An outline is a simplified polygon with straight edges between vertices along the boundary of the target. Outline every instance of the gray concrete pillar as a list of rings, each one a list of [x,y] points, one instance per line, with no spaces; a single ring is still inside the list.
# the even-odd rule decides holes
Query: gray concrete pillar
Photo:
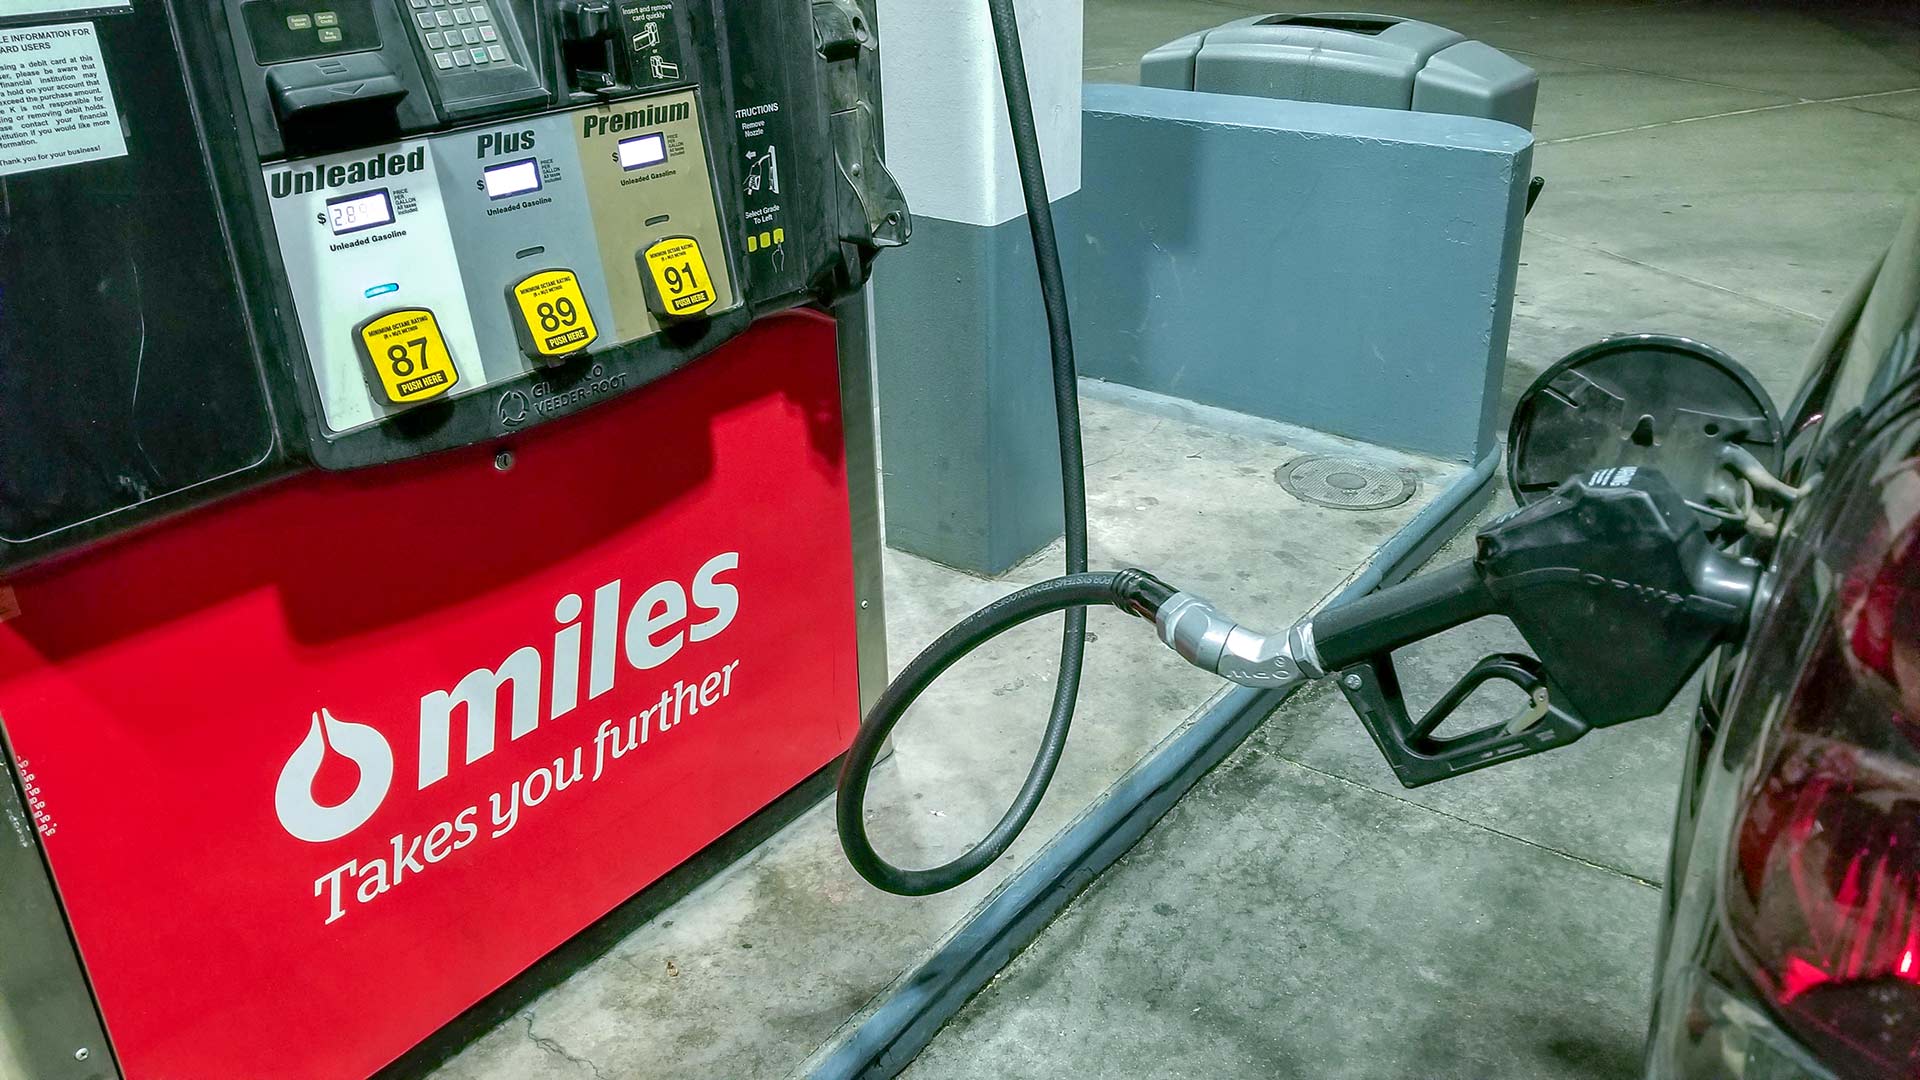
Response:
[[[874,277],[875,344],[886,539],[899,549],[977,573],[998,574],[1060,533],[1059,476],[1044,322],[986,5],[982,0],[879,0],[887,161],[915,213],[912,242],[878,260]],[[1019,20],[1050,195],[1069,259],[1075,198],[1080,188],[1082,0],[1019,0]]]

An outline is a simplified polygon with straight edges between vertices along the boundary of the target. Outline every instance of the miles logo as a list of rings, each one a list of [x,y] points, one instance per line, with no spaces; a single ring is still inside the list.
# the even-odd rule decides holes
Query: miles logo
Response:
[[[323,189],[355,184],[408,172],[422,171],[426,166],[426,147],[422,145],[405,154],[377,154],[368,159],[347,163],[321,164],[276,172],[269,176],[270,196],[276,199]]]
[[[688,102],[681,101],[666,105],[649,105],[634,109],[611,113],[588,113],[583,118],[582,136],[588,139],[603,134],[620,133],[685,120],[691,115]]]

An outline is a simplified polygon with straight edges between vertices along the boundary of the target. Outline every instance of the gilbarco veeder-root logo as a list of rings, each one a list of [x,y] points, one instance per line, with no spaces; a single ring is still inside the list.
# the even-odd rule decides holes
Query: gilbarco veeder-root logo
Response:
[[[582,648],[586,648],[586,701],[613,690],[622,659],[640,672],[663,665],[688,643],[711,640],[732,624],[739,607],[739,590],[719,577],[738,568],[738,552],[724,552],[698,568],[688,589],[672,579],[649,586],[622,615],[622,580],[613,580],[593,590],[591,618],[581,619],[587,605],[576,592],[560,597],[552,612],[558,625],[547,652],[528,644],[493,666],[473,669],[446,690],[429,691],[419,699],[417,785],[421,791],[449,776],[454,717],[464,714],[464,761],[470,765],[495,749],[499,700],[509,698],[508,739],[514,741],[575,710],[581,703]],[[677,680],[642,712],[602,721],[590,741],[560,752],[551,763],[422,831],[395,834],[375,855],[350,859],[315,879],[313,896],[324,904],[327,924],[344,917],[349,899],[365,905],[475,842],[502,838],[518,824],[521,811],[537,807],[576,784],[599,782],[615,762],[730,695],[739,660],[734,659],[693,681]],[[339,718],[325,707],[312,713],[309,729],[280,773],[273,799],[282,826],[297,839],[318,844],[346,838],[367,822],[382,805],[394,781],[395,757],[389,739],[365,717]],[[353,793],[336,802],[320,802],[313,789],[322,769],[337,754],[359,769]]]

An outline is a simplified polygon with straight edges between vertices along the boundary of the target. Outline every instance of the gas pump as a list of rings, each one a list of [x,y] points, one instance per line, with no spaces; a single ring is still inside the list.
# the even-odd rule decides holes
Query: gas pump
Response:
[[[737,11],[715,4],[597,0],[346,0],[342,4],[237,0],[176,17],[166,6],[108,2],[94,21],[0,16],[19,57],[45,56],[57,78],[23,58],[14,72],[46,112],[17,121],[1,174],[10,410],[2,420],[0,564],[11,569],[307,464],[346,469],[471,444],[564,416],[678,368],[739,333],[758,315],[839,296],[864,279],[874,251],[906,240],[911,219],[874,146],[877,73],[872,29],[852,0]],[[90,117],[79,134],[49,132],[69,106]]]
[[[823,792],[882,653],[865,361],[840,369],[833,309],[855,294],[878,251],[907,240],[912,220],[878,153],[876,36],[857,0],[27,0],[0,16],[0,703],[10,782],[0,786],[0,1070],[39,1077],[368,1075],[457,1021],[483,1026],[513,1004],[493,995],[578,934],[744,825],[763,834]]]

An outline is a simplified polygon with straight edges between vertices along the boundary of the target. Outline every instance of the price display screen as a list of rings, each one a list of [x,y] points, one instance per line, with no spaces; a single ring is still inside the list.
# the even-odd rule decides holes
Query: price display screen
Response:
[[[395,220],[389,193],[385,188],[328,199],[326,205],[327,223],[335,236],[390,224]]]
[[[667,157],[663,134],[657,132],[621,140],[617,145],[620,165],[625,171],[650,167],[664,162]]]
[[[538,165],[535,159],[530,158],[489,167],[483,170],[485,189],[489,199],[500,199],[539,190],[542,185]]]

